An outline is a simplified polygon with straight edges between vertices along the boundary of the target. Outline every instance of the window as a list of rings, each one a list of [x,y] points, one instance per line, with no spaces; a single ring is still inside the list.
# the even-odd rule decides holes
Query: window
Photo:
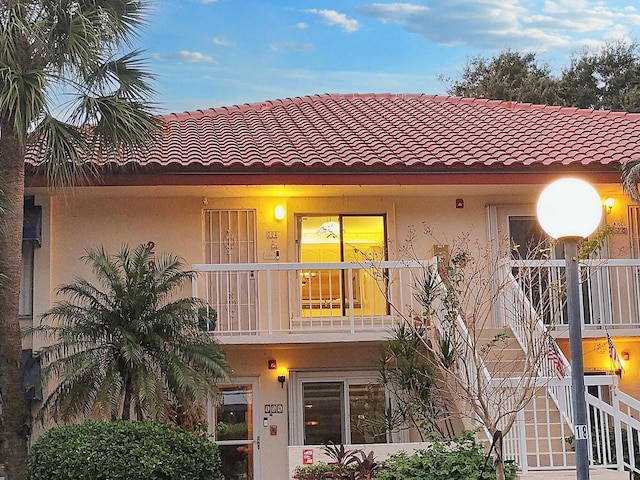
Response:
[[[356,268],[340,270],[315,266],[300,273],[300,288],[302,301],[303,315],[314,316],[348,316],[353,308],[354,314],[373,315],[383,315],[388,313],[385,298],[386,285],[380,284],[380,271],[374,268],[367,268],[378,262],[386,260],[385,243],[385,215],[305,215],[298,218],[299,259],[301,263],[315,264],[335,262],[353,262],[362,265]]]
[[[386,394],[383,386],[378,381],[375,373],[365,375],[354,373],[315,373],[306,372],[295,374],[293,394],[297,397],[295,401],[296,414],[294,415],[295,443],[307,445],[319,445],[328,443],[359,444],[386,443],[388,439],[385,418]]]
[[[19,316],[23,316],[27,317],[33,315],[33,290],[34,256],[34,242],[30,241],[22,241],[22,272],[20,288],[19,307]]]
[[[29,317],[33,315],[34,259],[34,253],[35,247],[41,245],[42,237],[42,207],[35,205],[34,197],[31,196],[24,199],[24,207],[22,253],[22,274],[20,287],[19,310],[19,316]]]

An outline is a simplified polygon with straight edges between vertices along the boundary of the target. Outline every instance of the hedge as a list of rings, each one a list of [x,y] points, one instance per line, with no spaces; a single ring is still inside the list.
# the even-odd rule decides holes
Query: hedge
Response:
[[[30,451],[28,463],[30,480],[125,480],[135,479],[156,480],[222,480],[220,458],[217,446],[205,438],[167,424],[145,421],[140,422],[120,421],[114,422],[88,421],[80,424],[57,427],[51,429],[38,438]]]

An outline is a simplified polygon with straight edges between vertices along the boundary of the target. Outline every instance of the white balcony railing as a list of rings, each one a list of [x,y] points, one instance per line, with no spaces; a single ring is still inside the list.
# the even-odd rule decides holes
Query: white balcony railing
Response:
[[[581,281],[580,295],[582,308],[580,313],[585,329],[615,329],[640,327],[640,259],[599,259],[581,261],[579,266]],[[564,282],[565,268],[565,260],[514,260],[509,262],[511,267],[518,270],[517,278],[526,296],[538,303],[549,291],[562,286]],[[543,320],[554,319],[554,323],[562,325],[568,323],[566,311],[558,295],[556,299],[550,298]]]
[[[367,264],[344,262],[329,263],[199,264],[192,267],[196,274],[193,284],[193,295],[203,299],[216,311],[217,317],[214,330],[220,336],[289,334],[302,333],[334,333],[385,332],[404,320],[419,316],[420,308],[414,297],[414,278],[420,278],[422,271],[430,265],[428,261],[386,261]]]
[[[403,319],[419,316],[420,308],[414,297],[414,282],[431,262],[425,261],[387,261],[368,264],[343,262],[330,263],[200,264],[192,266],[197,275],[193,285],[193,294],[208,301],[218,314],[215,331],[220,336],[305,333],[360,332],[385,332]],[[627,259],[581,261],[580,268],[582,281],[580,292],[582,305],[581,314],[585,329],[619,329],[640,327],[640,260]],[[517,278],[522,291],[531,301],[533,306],[547,295],[549,304],[542,316],[543,323],[567,324],[567,316],[559,296],[549,296],[549,292],[563,285],[565,260],[515,261],[509,261],[510,268],[518,270]]]

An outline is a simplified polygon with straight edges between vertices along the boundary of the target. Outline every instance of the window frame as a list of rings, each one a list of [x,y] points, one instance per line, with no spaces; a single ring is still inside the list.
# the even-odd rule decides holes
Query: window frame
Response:
[[[343,370],[321,371],[290,371],[290,378],[289,403],[292,407],[291,424],[289,439],[290,445],[304,446],[304,433],[305,429],[303,393],[303,383],[343,383],[343,396],[342,400],[343,408],[343,419],[341,427],[341,437],[345,440],[343,444],[351,444],[351,433],[349,385],[360,385],[379,384],[379,372],[375,370]],[[400,433],[387,432],[386,443],[394,443],[407,441],[406,429],[400,429]],[[384,387],[385,404],[389,402],[390,396],[388,390]]]

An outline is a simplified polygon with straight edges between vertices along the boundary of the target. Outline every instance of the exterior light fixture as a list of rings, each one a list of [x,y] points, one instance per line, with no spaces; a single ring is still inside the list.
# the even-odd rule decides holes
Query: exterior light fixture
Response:
[[[606,208],[606,212],[609,213],[611,213],[612,209],[615,204],[615,199],[612,197],[608,197],[603,203]]]
[[[285,217],[286,212],[284,206],[278,204],[275,208],[274,212],[274,216],[277,221],[282,221]]]
[[[277,378],[278,382],[281,384],[281,388],[284,388],[284,384],[286,379],[286,376],[284,375],[279,375]]]
[[[628,351],[622,351],[621,354],[623,360],[625,361],[629,361],[630,355]]]
[[[552,183],[545,188],[538,199],[537,208],[538,221],[545,232],[552,237],[563,241],[566,263],[567,307],[569,326],[569,342],[571,361],[571,371],[576,470],[577,480],[589,480],[589,455],[588,451],[589,427],[587,423],[582,341],[582,322],[580,313],[579,280],[577,245],[578,241],[592,234],[599,225],[602,217],[602,205],[600,197],[595,189],[585,181],[574,178],[565,178]]]

